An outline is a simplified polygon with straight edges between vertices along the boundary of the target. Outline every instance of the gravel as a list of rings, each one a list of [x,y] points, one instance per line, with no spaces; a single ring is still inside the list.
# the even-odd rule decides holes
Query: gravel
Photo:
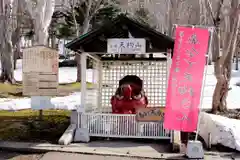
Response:
[[[40,160],[43,156],[43,154],[23,154],[11,152],[0,151],[0,160]]]
[[[225,112],[218,112],[217,115],[219,115],[230,118],[236,119],[240,119],[240,110],[238,109],[232,109],[230,110],[230,109]]]

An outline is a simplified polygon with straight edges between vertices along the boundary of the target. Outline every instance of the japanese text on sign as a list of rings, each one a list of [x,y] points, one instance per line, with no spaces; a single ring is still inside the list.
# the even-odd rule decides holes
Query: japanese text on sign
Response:
[[[58,52],[55,50],[42,46],[37,46],[33,47],[24,49],[23,54],[23,93],[24,95],[35,96],[50,96],[57,95],[58,91]]]
[[[137,111],[136,116],[136,120],[139,122],[156,122],[163,121],[164,117],[164,108],[160,107],[148,107],[146,108],[138,108]]]
[[[131,38],[129,39],[108,39],[108,43],[107,52],[110,53],[127,54],[132,54],[139,53],[139,54],[147,52],[146,51],[146,43],[145,39]]]

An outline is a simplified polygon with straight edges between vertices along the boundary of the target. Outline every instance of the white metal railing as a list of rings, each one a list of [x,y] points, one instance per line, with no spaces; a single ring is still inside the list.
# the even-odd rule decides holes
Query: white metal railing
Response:
[[[87,123],[80,127],[87,127],[89,131],[89,135],[91,136],[104,137],[108,137],[129,138],[136,138],[157,139],[171,139],[171,132],[168,131],[163,128],[163,123],[161,122],[153,122],[149,123],[137,122],[136,120],[136,116],[134,115],[130,115],[122,114],[124,115],[116,114],[86,113],[81,115],[81,120],[83,120]]]

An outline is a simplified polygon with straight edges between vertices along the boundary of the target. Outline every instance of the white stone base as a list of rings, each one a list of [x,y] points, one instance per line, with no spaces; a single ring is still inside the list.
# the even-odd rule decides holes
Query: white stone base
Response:
[[[188,141],[187,147],[186,156],[191,159],[203,159],[204,157],[204,153],[202,143],[199,141]]]
[[[86,143],[90,141],[90,138],[89,133],[87,128],[77,128],[75,134],[74,138],[74,142],[85,142]]]
[[[71,143],[73,140],[74,135],[76,127],[76,124],[70,124],[69,126],[63,134],[59,140],[59,144],[63,145],[67,145]]]

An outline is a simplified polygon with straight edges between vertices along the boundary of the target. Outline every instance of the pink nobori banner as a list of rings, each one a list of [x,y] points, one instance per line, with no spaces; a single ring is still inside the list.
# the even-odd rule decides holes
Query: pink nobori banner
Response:
[[[176,36],[175,38],[174,53],[172,60],[172,63],[169,76],[167,93],[165,113],[164,126],[165,129],[182,131],[189,132],[194,132],[197,128],[197,124],[198,120],[202,86],[203,82],[205,63],[206,65],[206,56],[208,49],[209,33],[208,29],[197,28],[181,27],[177,27],[175,32]]]

